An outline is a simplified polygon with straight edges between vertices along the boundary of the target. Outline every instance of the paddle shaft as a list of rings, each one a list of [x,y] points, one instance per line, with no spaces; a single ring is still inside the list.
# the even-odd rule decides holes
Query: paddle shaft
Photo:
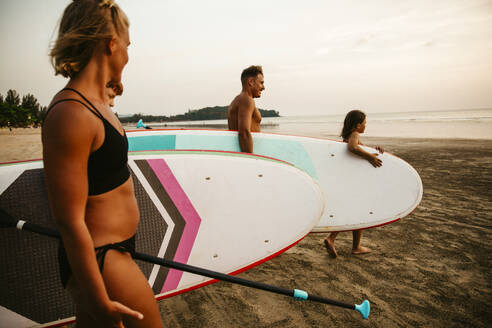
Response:
[[[131,254],[133,258],[155,264],[215,279],[267,291],[292,297],[295,295],[295,290],[287,289],[241,278],[181,263],[137,252]],[[2,210],[3,221],[8,220],[9,222],[8,226],[15,226],[20,230],[25,230],[56,238],[61,238],[60,234],[57,230],[28,222],[21,220],[15,220]],[[308,295],[306,292],[307,298],[304,299],[345,308],[355,310],[355,305],[341,302],[313,295]]]
[[[134,258],[155,264],[191,273],[237,284],[249,287],[267,291],[292,297],[294,296],[294,290],[278,287],[233,276],[197,267],[152,256],[136,252],[133,255]],[[351,309],[355,309],[354,305],[341,302],[309,294],[307,299],[318,302]]]

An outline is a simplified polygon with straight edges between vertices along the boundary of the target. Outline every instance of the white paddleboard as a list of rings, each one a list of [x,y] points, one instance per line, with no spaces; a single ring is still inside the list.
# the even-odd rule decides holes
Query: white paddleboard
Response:
[[[254,149],[255,154],[272,157],[288,162],[305,171],[318,181],[325,195],[325,211],[319,223],[312,231],[317,232],[345,231],[369,228],[390,223],[404,217],[413,211],[421,201],[423,190],[421,179],[415,169],[403,160],[387,152],[379,155],[383,162],[382,167],[375,168],[366,160],[348,151],[347,144],[342,142],[315,138],[263,133],[253,133]],[[240,151],[237,132],[213,130],[138,130],[136,131],[127,131],[130,151],[173,149],[188,150],[193,149],[231,151],[236,152]],[[369,152],[378,152],[368,147],[362,147]]]
[[[258,156],[220,152],[191,152],[169,151],[131,154],[129,158],[141,218],[136,237],[136,251],[224,273],[239,273],[278,255],[301,240],[318,222],[324,208],[324,198],[318,184],[306,173],[287,163]],[[54,239],[9,228],[0,228],[0,306],[4,308],[0,315],[19,314],[19,328],[26,319],[39,323],[53,322],[73,315],[73,304],[67,293],[62,289],[59,277],[57,259],[57,243]],[[44,182],[42,161],[0,165],[0,207],[15,218],[53,227]],[[137,261],[159,299],[185,292],[214,282],[208,278],[165,268]]]

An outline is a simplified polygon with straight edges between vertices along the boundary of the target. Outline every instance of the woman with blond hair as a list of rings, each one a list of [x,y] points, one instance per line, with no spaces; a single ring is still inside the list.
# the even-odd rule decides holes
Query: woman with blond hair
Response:
[[[130,255],[135,246],[134,238],[139,220],[139,213],[127,161],[128,144],[125,133],[120,123],[108,106],[106,86],[120,83],[122,71],[128,61],[129,23],[125,14],[113,1],[75,0],[65,10],[61,19],[57,39],[50,53],[55,72],[69,78],[67,86],[54,96],[45,119],[42,132],[43,156],[47,187],[53,217],[62,237],[59,253],[60,271],[62,282],[70,292],[76,304],[77,327],[162,327],[161,319],[153,293],[145,277]]]

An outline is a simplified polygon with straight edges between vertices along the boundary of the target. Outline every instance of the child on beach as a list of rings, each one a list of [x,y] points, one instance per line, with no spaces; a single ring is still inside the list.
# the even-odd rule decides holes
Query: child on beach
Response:
[[[110,81],[106,86],[106,90],[108,99],[108,104],[112,109],[114,106],[114,100],[116,96],[121,96],[123,91],[123,86],[121,82],[114,82]]]
[[[346,114],[344,121],[344,125],[341,134],[343,141],[347,143],[349,151],[364,158],[372,164],[376,168],[382,166],[382,162],[377,153],[370,153],[361,148],[360,145],[363,145],[360,140],[359,135],[364,133],[366,125],[366,114],[359,110],[353,110]],[[353,235],[353,239],[352,254],[356,255],[368,253],[372,251],[366,247],[360,246],[360,242],[362,233],[361,229],[360,230],[352,231]],[[334,244],[337,236],[339,232],[332,232],[324,241],[325,246],[329,254],[333,257],[337,257],[337,253]],[[374,147],[382,154],[385,150],[379,146]]]

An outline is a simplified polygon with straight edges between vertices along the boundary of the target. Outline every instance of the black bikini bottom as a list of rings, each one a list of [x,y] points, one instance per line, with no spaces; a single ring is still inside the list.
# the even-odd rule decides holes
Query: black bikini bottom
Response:
[[[95,248],[96,256],[99,266],[101,274],[102,273],[104,264],[104,262],[107,251],[113,249],[122,252],[122,253],[127,252],[131,254],[135,253],[135,234],[133,236],[121,242],[108,244],[101,246]],[[67,257],[65,249],[62,242],[60,240],[58,251],[58,258],[60,273],[61,281],[64,288],[66,287],[72,271]]]

